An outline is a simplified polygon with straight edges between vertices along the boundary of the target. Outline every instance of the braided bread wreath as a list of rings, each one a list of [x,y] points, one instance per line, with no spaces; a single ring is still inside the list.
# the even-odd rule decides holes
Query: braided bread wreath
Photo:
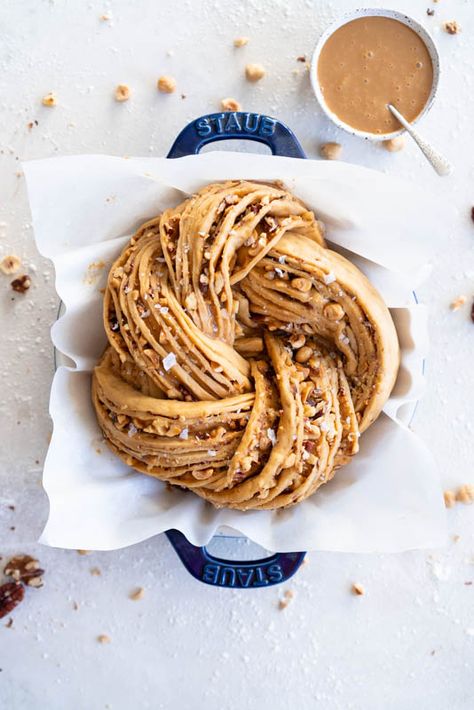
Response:
[[[110,270],[104,301],[104,322],[109,344],[93,374],[92,397],[99,424],[111,449],[134,469],[195,493],[219,507],[242,509],[276,509],[296,504],[311,495],[358,451],[358,438],[377,418],[393,387],[399,363],[398,339],[389,311],[376,290],[353,264],[325,246],[320,224],[302,202],[279,185],[245,181],[210,184],[179,205],[141,226]]]

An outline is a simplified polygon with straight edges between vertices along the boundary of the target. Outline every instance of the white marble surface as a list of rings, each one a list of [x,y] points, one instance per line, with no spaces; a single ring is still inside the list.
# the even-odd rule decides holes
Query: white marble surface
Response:
[[[411,0],[371,3],[405,10],[432,28],[441,54],[443,73],[437,102],[420,127],[456,167],[453,176],[440,180],[412,145],[394,155],[339,132],[320,114],[298,55],[309,55],[318,33],[338,12],[358,6],[356,1],[253,0],[249,2],[145,0],[92,1],[1,0],[0,13],[0,255],[19,254],[32,278],[32,288],[23,296],[11,293],[8,277],[0,276],[1,340],[0,555],[29,551],[39,556],[46,570],[46,587],[29,591],[25,603],[15,611],[12,629],[0,622],[0,708],[7,710],[80,710],[144,708],[251,710],[260,706],[368,710],[443,709],[466,710],[472,706],[474,645],[474,577],[473,507],[459,506],[448,512],[451,536],[461,536],[445,549],[388,556],[361,556],[323,553],[310,555],[309,562],[288,585],[296,595],[284,612],[278,609],[279,588],[239,592],[207,588],[190,579],[164,538],[157,538],[123,551],[86,555],[39,547],[35,542],[48,512],[41,486],[41,468],[51,427],[46,408],[53,367],[49,330],[57,309],[52,268],[34,250],[20,160],[81,152],[139,155],[165,155],[177,131],[193,117],[218,109],[221,97],[234,96],[248,109],[273,114],[291,125],[310,157],[316,157],[319,141],[336,140],[344,144],[344,159],[424,182],[444,206],[451,225],[430,279],[418,294],[430,307],[432,352],[428,367],[430,389],[417,411],[412,427],[433,446],[446,487],[473,481],[474,327],[468,315],[474,288],[474,227],[469,214],[474,201],[474,8],[469,0]],[[248,85],[242,77],[246,61],[263,62],[269,74],[258,85]],[[164,72],[176,77],[179,91],[169,97],[156,94],[155,78]],[[111,95],[118,82],[129,83],[133,93],[130,102],[116,105]],[[464,32],[452,37],[440,30],[443,20],[457,19]],[[58,95],[58,107],[42,108],[40,98],[51,90]],[[238,35],[249,35],[249,46],[235,51],[231,41]],[[127,596],[137,585],[145,587],[145,598],[134,603]],[[454,314],[449,303],[463,293],[469,302]],[[349,589],[354,580],[363,584],[367,595],[354,598]],[[221,540],[218,551],[230,555],[236,546]],[[108,633],[112,643],[100,646],[95,637]],[[90,575],[90,567],[99,567],[101,576]],[[426,17],[427,6],[435,9],[435,17]],[[98,19],[110,11],[111,21]]]

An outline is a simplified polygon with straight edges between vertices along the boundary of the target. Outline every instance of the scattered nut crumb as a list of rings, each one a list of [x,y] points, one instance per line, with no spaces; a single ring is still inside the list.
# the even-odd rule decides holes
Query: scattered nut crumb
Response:
[[[5,625],[6,628],[12,628],[13,624],[13,619],[11,616],[8,621]]]
[[[450,490],[447,490],[443,492],[445,507],[450,508],[454,507],[456,500],[456,496],[454,492]]]
[[[129,100],[131,93],[129,86],[125,84],[118,84],[115,90],[115,100],[118,102],[124,102]]]
[[[75,601],[72,602],[72,607],[75,611],[79,610],[79,604]]]
[[[474,206],[472,207],[471,208],[471,219],[474,223]]]
[[[448,34],[453,35],[457,34],[461,32],[461,28],[458,23],[454,20],[446,22],[445,22],[443,26],[444,29]]]
[[[57,105],[57,100],[55,96],[51,91],[50,93],[46,95],[43,97],[41,102],[44,106],[49,107],[53,107]]]
[[[470,316],[471,316],[471,320],[474,324],[474,300],[471,307],[471,311]]]
[[[27,126],[28,130],[32,130],[34,127],[39,125],[39,123],[36,119],[33,121],[28,122]]]
[[[14,274],[19,271],[21,266],[21,262],[20,258],[14,255],[7,255],[1,260],[0,265],[0,269],[4,274],[9,275]]]
[[[428,16],[433,16],[435,14],[435,10],[430,8],[428,8],[427,11],[426,10]]]
[[[249,38],[245,36],[235,38],[233,43],[235,48],[239,48],[244,46],[248,44],[249,40]]]
[[[135,601],[143,599],[144,595],[145,595],[145,591],[143,587],[138,587],[137,589],[130,593],[129,597],[130,599]]]
[[[280,599],[278,604],[278,608],[281,610],[285,609],[293,598],[294,598],[294,592],[291,590],[285,590],[283,599]]]
[[[324,143],[319,146],[319,153],[322,158],[329,160],[335,160],[341,157],[342,151],[342,145],[338,143],[334,142],[327,142],[329,143]]]
[[[31,278],[27,275],[23,275],[15,279],[11,282],[11,286],[14,291],[22,294],[26,292],[30,288],[31,284]]]
[[[255,82],[259,81],[265,76],[266,72],[264,67],[260,64],[255,63],[251,63],[246,65],[245,70],[245,75],[248,81]]]
[[[455,543],[459,542],[460,538],[460,535],[456,534],[452,536],[452,539],[454,543]]]
[[[306,63],[307,60],[305,55],[299,55],[296,60],[297,62]]]
[[[80,555],[86,555],[91,554],[91,551],[89,550],[78,549],[77,552]]]
[[[463,294],[450,303],[450,308],[453,312],[457,310],[464,305],[466,301],[466,298]]]
[[[232,98],[225,98],[221,100],[221,106],[224,111],[241,111],[241,105],[236,99]]]
[[[90,574],[93,576],[101,576],[101,570],[97,567],[93,567],[91,568],[90,569]]]
[[[101,634],[97,637],[97,641],[102,644],[107,644],[111,642],[111,638],[107,635],[105,634]]]
[[[358,583],[354,583],[352,586],[352,594],[360,596],[365,594],[365,590],[363,586],[362,585]]]
[[[472,504],[474,501],[474,484],[465,484],[459,488],[456,493],[456,500],[465,504]]]
[[[0,619],[10,614],[11,611],[22,602],[25,592],[24,586],[20,583],[14,582],[8,582],[0,586]]]
[[[157,82],[157,87],[160,92],[165,93],[173,93],[176,88],[176,81],[173,77],[169,76],[160,76]]]
[[[112,19],[112,15],[109,13],[105,13],[101,15],[100,14],[99,20],[105,22],[109,21]]]
[[[398,136],[384,141],[383,140],[382,144],[385,149],[390,152],[398,152],[405,148],[405,138],[402,136]]]

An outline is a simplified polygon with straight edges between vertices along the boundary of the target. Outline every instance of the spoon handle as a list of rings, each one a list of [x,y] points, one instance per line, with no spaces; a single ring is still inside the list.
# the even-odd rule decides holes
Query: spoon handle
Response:
[[[398,120],[414,140],[428,161],[439,176],[448,176],[452,171],[452,166],[447,160],[430,145],[425,141],[421,137],[415,129],[395,107],[391,103],[387,106],[392,113]]]

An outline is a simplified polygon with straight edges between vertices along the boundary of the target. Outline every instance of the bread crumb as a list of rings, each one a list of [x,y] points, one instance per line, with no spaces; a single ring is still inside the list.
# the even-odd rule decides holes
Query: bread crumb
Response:
[[[278,608],[281,610],[285,609],[293,598],[294,598],[294,592],[291,590],[285,590],[283,599],[280,599],[278,604]]]
[[[235,38],[233,43],[235,48],[239,48],[244,46],[248,44],[249,40],[249,38],[245,36]]]
[[[319,153],[322,158],[329,160],[335,160],[341,157],[342,151],[342,145],[338,143],[334,142],[328,142],[320,145],[319,148]]]
[[[465,304],[466,300],[466,296],[462,295],[458,296],[455,300],[451,302],[450,307],[451,310],[454,311],[458,310],[460,308]]]
[[[358,583],[354,583],[352,586],[352,593],[355,595],[360,596],[365,594],[365,590],[363,586],[362,585]]]
[[[173,93],[176,88],[176,81],[172,76],[163,75],[165,76],[160,76],[157,82],[157,87],[160,92],[165,93]]]
[[[472,504],[474,501],[474,484],[465,484],[459,488],[456,492],[456,500],[465,504]]]
[[[131,93],[129,86],[125,84],[118,84],[115,90],[115,100],[118,102],[124,102],[129,100]]]
[[[230,98],[225,98],[221,100],[221,106],[224,111],[241,111],[241,105],[236,99],[232,98],[228,97]]]
[[[50,93],[46,95],[43,97],[41,102],[44,106],[49,107],[53,107],[57,105],[57,100],[55,96],[51,91]]]
[[[456,496],[454,492],[450,490],[447,490],[443,492],[445,507],[450,508],[454,507],[456,500]]]
[[[99,634],[101,635],[97,636],[97,641],[102,644],[106,644],[111,643],[111,638],[106,634]]]
[[[457,34],[461,32],[461,28],[459,24],[454,20],[450,21],[448,21],[444,23],[443,27],[446,32],[451,35],[453,35]]]
[[[398,136],[384,141],[383,140],[382,144],[385,149],[390,152],[398,152],[405,148],[405,140],[404,136]]]
[[[130,599],[135,601],[143,599],[144,595],[145,595],[145,591],[143,587],[138,587],[137,589],[130,593],[129,597]]]
[[[265,76],[266,72],[264,67],[260,64],[255,63],[251,63],[246,65],[245,70],[245,75],[248,81],[252,82],[256,82],[260,80]]]
[[[0,269],[4,274],[9,275],[14,274],[19,271],[21,266],[21,262],[20,258],[14,255],[7,255],[1,260],[0,265]]]

